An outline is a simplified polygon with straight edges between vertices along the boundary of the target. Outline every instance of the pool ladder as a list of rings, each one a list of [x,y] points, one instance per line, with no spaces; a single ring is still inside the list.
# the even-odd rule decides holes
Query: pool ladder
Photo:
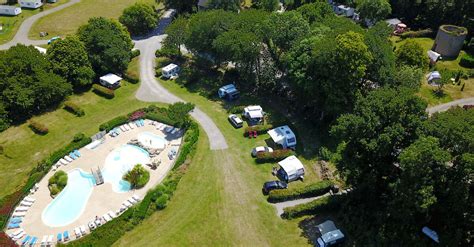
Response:
[[[100,185],[104,183],[104,181],[102,173],[99,167],[96,171],[92,170],[92,173],[96,182],[96,185]]]

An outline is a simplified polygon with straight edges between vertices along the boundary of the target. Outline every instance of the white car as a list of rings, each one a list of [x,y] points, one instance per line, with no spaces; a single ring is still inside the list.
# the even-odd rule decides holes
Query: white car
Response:
[[[251,155],[254,157],[256,157],[258,153],[268,152],[271,153],[273,152],[273,149],[270,147],[263,146],[259,146],[253,149],[252,150]]]
[[[232,114],[228,116],[228,119],[235,128],[239,128],[243,126],[243,122],[239,117],[234,114]]]

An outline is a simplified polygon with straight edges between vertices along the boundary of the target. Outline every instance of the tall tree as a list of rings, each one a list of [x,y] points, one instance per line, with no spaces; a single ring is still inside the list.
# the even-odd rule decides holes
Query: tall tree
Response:
[[[368,64],[367,71],[367,78],[382,86],[389,84],[394,76],[395,70],[395,55],[392,48],[392,44],[389,38],[393,29],[387,26],[385,22],[380,22],[371,28],[366,32],[364,40],[368,47],[369,52],[371,53],[374,59],[373,59],[372,63]]]
[[[408,40],[400,46],[396,51],[397,63],[400,64],[404,64],[410,66],[414,66],[422,69],[426,69],[428,65],[428,59],[424,52],[423,47],[417,42],[413,40]]]
[[[277,10],[279,6],[280,1],[278,0],[253,0],[252,3],[252,7],[254,7],[258,9],[260,9],[271,12]]]
[[[269,16],[262,27],[262,32],[268,44],[271,44],[275,46],[275,48],[281,51],[288,51],[296,41],[308,35],[310,30],[308,22],[304,20],[300,13],[292,11],[279,14],[281,13],[275,13]]]
[[[64,78],[73,85],[73,87],[77,88],[92,84],[94,74],[84,44],[76,37],[66,37],[66,38],[52,43],[47,52],[47,56],[52,66],[53,71]]]
[[[163,44],[165,48],[169,48],[173,50],[176,50],[179,55],[181,54],[181,46],[185,44],[186,40],[186,33],[188,22],[188,20],[181,16],[176,19],[166,28],[165,32],[167,35],[163,43]]]
[[[195,11],[197,7],[198,1],[199,0],[156,0],[157,3],[159,3],[163,2],[166,8],[169,9],[175,9],[180,13],[189,13]]]
[[[133,35],[142,35],[147,33],[151,31],[157,27],[158,23],[158,16],[153,6],[147,4],[141,3],[135,3],[135,4],[125,9],[122,14],[119,18],[120,23],[127,27],[128,31]]]
[[[240,9],[241,0],[208,0],[207,7],[210,9],[220,9],[228,11],[236,11]]]
[[[110,72],[120,74],[126,70],[131,59],[131,49],[134,47],[129,34],[119,22],[101,17],[90,18],[87,24],[80,27],[77,33],[79,38],[85,45],[90,61],[95,72],[99,75],[105,74]]]
[[[386,0],[358,0],[356,1],[357,5],[357,9],[360,13],[361,17],[371,21],[371,22],[375,23],[385,18],[390,14],[392,9],[390,3]]]
[[[316,22],[320,22],[329,17],[331,17],[335,16],[334,12],[330,5],[325,1],[316,1],[316,2],[303,5],[301,7],[297,8],[297,11],[301,13],[302,15],[310,24]]]

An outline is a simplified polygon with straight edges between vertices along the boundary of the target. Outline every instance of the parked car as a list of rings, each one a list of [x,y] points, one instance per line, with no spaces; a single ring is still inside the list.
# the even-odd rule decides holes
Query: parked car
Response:
[[[228,119],[235,128],[241,128],[243,126],[243,122],[237,115],[233,114],[232,114],[230,115],[229,115]]]
[[[276,180],[278,181],[269,181],[264,183],[262,190],[263,194],[267,195],[271,190],[283,189],[287,189],[288,186],[287,183],[280,181]]]
[[[267,152],[272,153],[273,151],[274,150],[270,147],[263,146],[259,146],[254,148],[253,147],[251,154],[254,157],[256,157],[258,153],[262,153]]]
[[[48,45],[52,43],[52,42],[56,40],[61,39],[59,36],[54,36],[56,37],[52,37],[49,41],[48,39]]]

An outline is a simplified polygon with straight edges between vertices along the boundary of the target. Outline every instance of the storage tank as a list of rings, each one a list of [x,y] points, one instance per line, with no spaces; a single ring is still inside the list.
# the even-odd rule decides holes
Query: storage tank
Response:
[[[443,57],[454,58],[458,56],[463,46],[464,41],[466,38],[468,32],[466,28],[452,25],[443,25],[439,27],[439,29],[435,41],[432,51],[433,50],[438,53]]]

